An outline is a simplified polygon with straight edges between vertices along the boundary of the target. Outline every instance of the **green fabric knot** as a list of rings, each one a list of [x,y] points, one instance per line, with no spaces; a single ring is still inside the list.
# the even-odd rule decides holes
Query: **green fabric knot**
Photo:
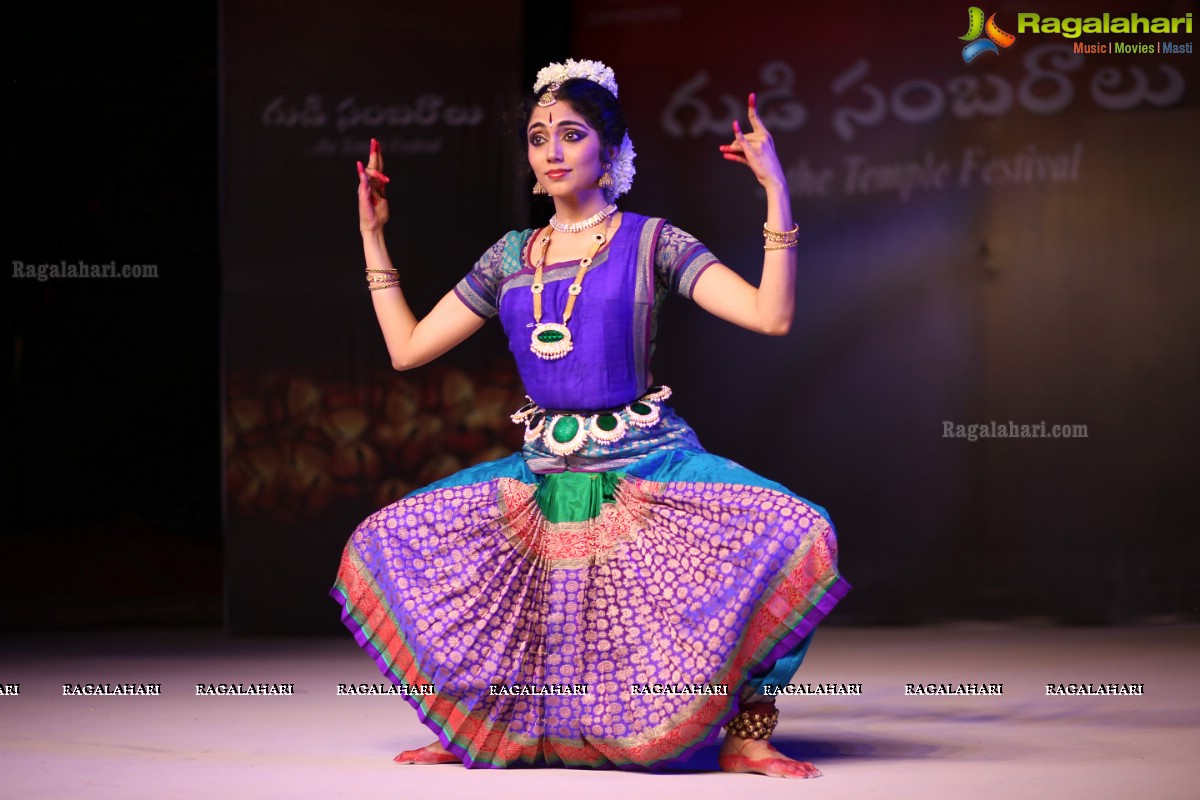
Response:
[[[582,522],[598,518],[604,504],[615,502],[616,487],[624,477],[624,473],[618,472],[586,473],[578,472],[564,472],[541,475],[536,492],[536,500],[544,516],[551,523]]]

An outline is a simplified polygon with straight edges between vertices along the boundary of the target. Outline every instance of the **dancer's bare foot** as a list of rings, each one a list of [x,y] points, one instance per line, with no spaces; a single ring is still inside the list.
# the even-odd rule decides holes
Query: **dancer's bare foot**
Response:
[[[432,765],[436,764],[461,763],[461,758],[447,751],[440,743],[436,741],[430,745],[417,749],[402,752],[394,758],[395,763],[406,764]]]
[[[785,778],[813,778],[821,776],[821,772],[811,763],[797,761],[782,754],[764,739],[745,739],[728,734],[724,738],[718,757],[718,764],[723,771],[735,773],[752,773]]]

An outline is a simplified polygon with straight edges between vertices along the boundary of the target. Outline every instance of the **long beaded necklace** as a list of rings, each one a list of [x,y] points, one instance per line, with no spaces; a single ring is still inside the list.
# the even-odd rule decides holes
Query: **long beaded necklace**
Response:
[[[530,350],[538,357],[547,360],[561,359],[573,350],[573,344],[571,334],[567,326],[577,298],[582,293],[582,281],[595,256],[607,240],[607,233],[612,221],[611,212],[605,216],[605,231],[593,234],[591,247],[586,257],[580,260],[579,267],[572,283],[568,290],[568,298],[563,312],[562,323],[542,323],[543,267],[554,228],[547,228],[545,233],[539,241],[540,251],[533,263],[535,270],[534,281],[532,285],[534,328],[531,338]]]

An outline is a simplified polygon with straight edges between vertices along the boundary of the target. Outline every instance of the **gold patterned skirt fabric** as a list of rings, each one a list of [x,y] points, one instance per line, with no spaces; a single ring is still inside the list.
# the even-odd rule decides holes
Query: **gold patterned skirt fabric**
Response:
[[[534,474],[520,454],[466,470],[377,511],[358,527],[345,548],[332,596],[342,605],[344,621],[391,682],[421,688],[404,695],[441,742],[469,767],[501,767],[521,763],[600,767],[648,768],[679,758],[714,739],[720,727],[735,711],[738,689],[802,641],[850,588],[838,574],[836,534],[822,509],[736,464],[704,452],[697,445],[652,453],[622,471]]]

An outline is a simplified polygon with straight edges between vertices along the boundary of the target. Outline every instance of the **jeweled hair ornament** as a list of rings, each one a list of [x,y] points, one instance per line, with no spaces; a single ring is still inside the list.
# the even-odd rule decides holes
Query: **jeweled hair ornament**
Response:
[[[537,102],[538,106],[544,108],[554,105],[557,101],[556,93],[561,87],[559,83],[553,82],[545,86],[545,91],[539,98]]]

